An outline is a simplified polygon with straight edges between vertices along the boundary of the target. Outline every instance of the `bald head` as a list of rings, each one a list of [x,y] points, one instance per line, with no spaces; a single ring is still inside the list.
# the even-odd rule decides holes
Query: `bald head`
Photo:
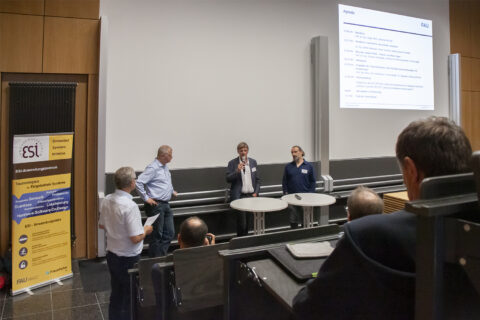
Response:
[[[192,247],[201,246],[205,244],[206,235],[208,231],[208,227],[203,220],[195,216],[184,220],[180,226],[180,231],[178,235],[178,241],[181,248],[185,248]]]
[[[359,186],[352,192],[347,201],[348,211],[348,220],[350,221],[367,215],[374,214],[378,214],[383,213],[384,205],[383,200],[379,197],[377,193],[371,189],[363,186]]]

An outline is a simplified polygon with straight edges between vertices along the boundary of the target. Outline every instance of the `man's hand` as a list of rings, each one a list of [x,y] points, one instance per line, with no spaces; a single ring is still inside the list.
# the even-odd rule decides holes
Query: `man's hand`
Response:
[[[258,196],[255,192],[254,194],[253,192],[252,197],[257,197]]]
[[[157,206],[157,202],[153,199],[152,198],[148,198],[146,201],[146,203],[150,205],[151,206]]]
[[[145,235],[149,235],[151,232],[152,234],[153,228],[151,225],[146,225],[148,226],[144,226],[144,231]]]
[[[205,235],[211,238],[211,242],[210,240],[209,245],[214,245],[215,243],[215,235],[211,233],[208,233]]]
[[[241,161],[238,166],[237,168],[237,172],[239,172],[243,170],[245,166],[245,163],[242,161]]]
[[[174,190],[172,194],[173,197],[177,197],[178,193],[178,192]]]

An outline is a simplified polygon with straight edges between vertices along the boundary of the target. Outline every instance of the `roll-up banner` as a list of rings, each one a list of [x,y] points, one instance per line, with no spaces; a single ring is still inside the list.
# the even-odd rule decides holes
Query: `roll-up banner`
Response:
[[[17,135],[13,136],[12,175],[12,295],[18,294],[72,276],[71,261],[70,221],[73,133],[57,133],[55,134]]]

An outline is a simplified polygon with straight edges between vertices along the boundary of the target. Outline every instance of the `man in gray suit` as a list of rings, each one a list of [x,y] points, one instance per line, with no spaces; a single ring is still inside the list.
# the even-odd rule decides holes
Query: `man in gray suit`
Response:
[[[230,201],[248,197],[257,197],[260,189],[260,181],[257,170],[257,161],[248,157],[249,146],[244,142],[240,142],[237,146],[238,157],[229,161],[227,169],[226,178],[227,182],[231,184],[230,191]],[[253,217],[252,215],[242,211],[239,211],[237,217],[237,236],[243,236],[248,234],[249,225],[252,225]]]

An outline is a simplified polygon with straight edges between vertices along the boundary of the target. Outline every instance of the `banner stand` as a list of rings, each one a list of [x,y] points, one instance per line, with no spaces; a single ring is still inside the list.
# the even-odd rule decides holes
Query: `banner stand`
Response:
[[[11,196],[12,238],[12,296],[37,288],[72,277],[70,221],[71,197],[73,133],[56,133],[54,134],[39,134],[17,135],[13,136]]]

